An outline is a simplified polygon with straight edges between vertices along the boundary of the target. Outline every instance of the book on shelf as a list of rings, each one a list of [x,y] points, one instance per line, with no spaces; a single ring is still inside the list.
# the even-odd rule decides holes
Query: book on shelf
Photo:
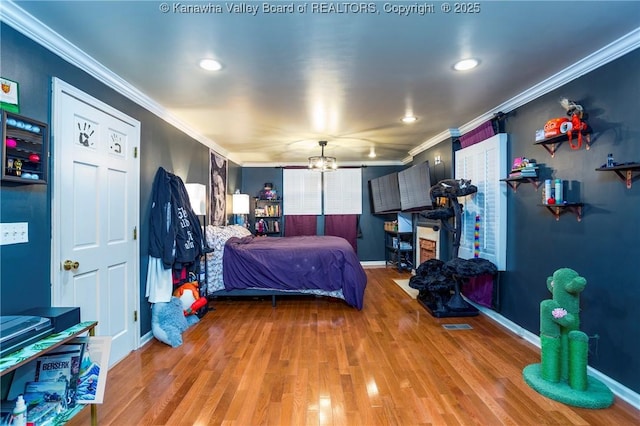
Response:
[[[36,426],[43,426],[53,424],[54,419],[63,411],[63,409],[60,403],[52,402],[43,402],[39,404],[29,406],[27,413],[27,424],[32,424]]]
[[[80,371],[80,365],[83,355],[85,343],[70,343],[65,343],[30,362],[18,368],[15,372],[9,388],[7,396],[7,400],[15,400],[19,394],[25,394],[25,401],[26,397],[27,387],[30,385],[32,389],[39,387],[33,384],[42,382],[45,388],[49,382],[64,382],[65,386],[64,404],[64,408],[73,408],[76,404],[76,392]]]
[[[27,413],[35,411],[51,411],[44,408],[46,407],[52,407],[59,411],[69,408],[66,402],[66,397],[68,385],[64,379],[59,381],[36,381],[26,383],[25,390],[23,395],[25,402],[28,406]],[[40,410],[35,408],[40,406]]]
[[[76,401],[80,404],[100,404],[103,402],[108,370],[112,336],[88,336],[75,338],[72,342],[80,342],[85,344],[83,356],[80,367],[80,371],[76,394]]]

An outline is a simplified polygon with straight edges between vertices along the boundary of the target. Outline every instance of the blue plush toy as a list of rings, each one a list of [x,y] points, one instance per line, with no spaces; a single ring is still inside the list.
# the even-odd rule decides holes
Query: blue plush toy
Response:
[[[160,302],[152,305],[152,330],[154,337],[164,343],[173,347],[178,347],[183,343],[182,336],[182,332],[200,320],[196,315],[190,315],[185,317],[181,300],[173,295],[169,302]]]

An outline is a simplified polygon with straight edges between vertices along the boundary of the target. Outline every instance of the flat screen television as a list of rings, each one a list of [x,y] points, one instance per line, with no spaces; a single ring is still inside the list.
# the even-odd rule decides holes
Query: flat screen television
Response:
[[[372,207],[375,214],[382,214],[386,213],[397,212],[401,210],[400,196],[400,192],[398,184],[398,173],[391,173],[391,174],[369,180]]]
[[[432,207],[432,203],[430,195],[430,187],[431,189],[429,162],[426,161],[420,164],[415,165],[399,172],[398,173],[398,182],[399,186],[401,210],[405,212],[419,211],[428,209]]]

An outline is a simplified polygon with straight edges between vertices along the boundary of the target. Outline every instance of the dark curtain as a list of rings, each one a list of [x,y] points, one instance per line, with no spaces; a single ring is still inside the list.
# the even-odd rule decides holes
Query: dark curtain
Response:
[[[459,137],[460,142],[462,149],[487,139],[495,135],[495,129],[494,131],[493,121],[490,120],[470,131]]]
[[[316,217],[315,215],[285,215],[285,224],[284,235],[285,237],[298,236],[312,236],[317,234]]]
[[[485,274],[476,277],[472,277],[463,285],[462,293],[472,301],[488,308],[494,308],[493,304],[494,294],[494,276],[490,274]]]
[[[357,215],[325,215],[325,235],[344,237],[352,246],[357,254]]]

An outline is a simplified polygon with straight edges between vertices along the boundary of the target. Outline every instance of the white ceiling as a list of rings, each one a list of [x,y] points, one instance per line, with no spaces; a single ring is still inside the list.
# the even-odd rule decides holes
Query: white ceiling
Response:
[[[341,163],[374,164],[367,156],[373,146],[377,154],[375,160],[383,163],[406,162],[412,149],[438,138],[452,128],[460,128],[493,113],[534,86],[629,33],[637,45],[640,19],[640,2],[479,1],[479,13],[443,13],[442,2],[433,2],[433,14],[403,16],[385,11],[385,5],[421,5],[429,3],[396,1],[363,3],[334,2],[330,6],[348,13],[312,13],[312,2],[278,0],[268,4],[307,7],[306,11],[256,14],[228,12],[228,5],[248,5],[262,9],[262,1],[226,2],[166,2],[170,12],[162,14],[160,1],[20,1],[16,4],[159,105],[204,142],[243,166],[264,163],[283,165],[299,164],[320,152],[318,140],[327,140],[326,154],[336,156]],[[476,57],[482,62],[474,71],[453,72],[453,62],[466,57]],[[223,70],[210,74],[196,65],[202,57],[212,57],[223,63]],[[221,6],[221,13],[180,13],[180,5]],[[399,121],[406,112],[412,112],[420,119],[410,126]],[[350,9],[362,4],[375,8],[375,13],[355,13]]]

